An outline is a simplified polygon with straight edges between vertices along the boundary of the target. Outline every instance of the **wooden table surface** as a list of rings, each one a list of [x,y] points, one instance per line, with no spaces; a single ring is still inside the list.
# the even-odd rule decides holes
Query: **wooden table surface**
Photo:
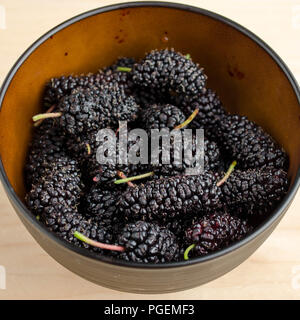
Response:
[[[195,289],[177,293],[157,295],[139,295],[118,292],[95,285],[66,270],[43,251],[26,230],[14,212],[1,185],[0,195],[0,299],[169,299],[300,299],[300,220],[299,216],[300,196],[298,195],[279,226],[262,246],[246,261],[234,270],[218,279]],[[285,61],[299,81],[300,77],[300,0],[204,0],[186,1],[182,2],[205,8],[223,15],[245,26],[267,42]],[[0,84],[15,61],[29,45],[41,35],[57,24],[79,13],[116,2],[104,0],[0,0]],[[6,289],[4,289],[4,269],[6,276]]]

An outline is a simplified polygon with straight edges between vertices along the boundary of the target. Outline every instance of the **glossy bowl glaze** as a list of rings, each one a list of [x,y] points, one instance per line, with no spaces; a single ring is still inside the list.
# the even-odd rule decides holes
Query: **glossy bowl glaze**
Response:
[[[295,80],[283,61],[259,38],[241,26],[217,14],[193,7],[178,4],[154,2],[138,2],[110,6],[90,11],[75,17],[54,28],[34,43],[18,60],[5,80],[0,93],[0,133],[1,179],[13,207],[28,230],[45,251],[65,267],[77,274],[97,284],[118,290],[140,293],[162,293],[187,289],[203,284],[228,272],[246,259],[258,248],[274,229],[289,207],[299,185],[300,143],[300,124],[299,89]],[[40,111],[42,93],[46,81],[55,76],[93,72],[102,67],[110,64],[121,56],[131,56],[139,58],[152,49],[166,47],[173,48],[184,53],[189,53],[196,62],[203,66],[208,77],[208,86],[216,90],[228,111],[245,115],[259,124],[277,140],[288,152],[290,159],[289,175],[291,182],[289,192],[277,208],[264,223],[245,239],[225,249],[201,258],[178,263],[155,265],[137,264],[120,261],[113,261],[67,243],[58,238],[37,221],[24,205],[24,187],[23,170],[26,154],[32,131],[31,117]]]

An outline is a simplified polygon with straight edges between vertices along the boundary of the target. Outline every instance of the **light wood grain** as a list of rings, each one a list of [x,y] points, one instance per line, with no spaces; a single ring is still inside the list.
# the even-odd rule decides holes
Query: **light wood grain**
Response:
[[[265,243],[246,261],[236,269],[215,281],[194,289],[178,293],[159,295],[140,295],[116,292],[93,284],[76,276],[57,263],[42,250],[25,229],[14,212],[1,185],[0,192],[0,264],[6,268],[6,290],[0,290],[0,299],[137,299],[143,298],[150,299],[293,299],[300,299],[300,220],[299,216],[300,200],[298,195],[280,225]],[[268,43],[286,62],[296,77],[300,80],[300,1],[282,0],[205,0],[201,1],[180,1],[214,11],[234,20],[253,31]],[[0,5],[5,8],[6,18],[6,29],[1,29],[3,25],[0,20],[0,82],[2,82],[12,65],[27,47],[41,35],[59,23],[75,15],[90,9],[114,3],[114,1],[83,0],[1,0]],[[299,281],[294,277],[294,286],[292,286],[293,277],[298,275]]]

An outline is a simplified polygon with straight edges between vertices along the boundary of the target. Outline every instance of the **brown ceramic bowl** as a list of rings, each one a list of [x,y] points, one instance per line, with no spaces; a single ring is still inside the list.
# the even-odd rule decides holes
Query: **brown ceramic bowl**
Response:
[[[1,179],[13,207],[28,230],[45,251],[68,269],[85,278],[100,285],[119,290],[140,293],[159,293],[177,291],[191,288],[205,283],[222,275],[234,268],[250,256],[272,232],[287,210],[296,193],[299,183],[300,147],[300,126],[299,89],[293,76],[277,54],[256,36],[236,23],[214,13],[185,5],[154,2],[141,2],[115,5],[90,11],[73,18],[54,28],[34,43],[18,60],[8,75],[2,87],[0,97],[0,131]],[[24,205],[24,192],[23,167],[32,129],[31,117],[40,111],[42,93],[45,82],[54,76],[92,72],[103,66],[109,65],[120,56],[132,56],[140,59],[150,49],[172,47],[184,53],[190,53],[194,60],[204,67],[209,80],[207,84],[218,92],[227,109],[231,112],[245,115],[259,124],[277,140],[288,152],[290,159],[289,177],[291,182],[289,192],[274,212],[251,234],[243,240],[213,254],[184,262],[153,265],[128,263],[123,261],[113,261],[67,243],[58,238],[37,221]]]

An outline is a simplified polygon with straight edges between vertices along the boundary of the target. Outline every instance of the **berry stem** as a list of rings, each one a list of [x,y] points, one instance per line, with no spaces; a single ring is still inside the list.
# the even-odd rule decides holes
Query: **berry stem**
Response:
[[[188,255],[191,250],[197,245],[193,244],[191,245],[185,250],[184,255],[184,260],[189,260],[189,256]]]
[[[46,113],[38,114],[32,117],[32,119],[34,122],[45,119],[52,118],[57,118],[62,116],[62,113],[61,112],[58,112],[54,113]]]
[[[119,124],[119,126],[115,133],[116,137],[117,136],[121,128],[124,128],[122,127],[126,126],[126,124],[124,125],[125,124],[121,125],[121,127]]]
[[[91,153],[91,148],[89,143],[86,143],[86,146],[88,155],[92,154]]]
[[[147,173],[135,176],[122,179],[120,179],[113,182],[116,184],[126,183],[128,182],[141,179],[155,175],[154,174],[154,172],[149,172]]]
[[[226,181],[229,177],[233,171],[237,163],[238,162],[234,160],[231,164],[229,168],[222,179],[216,184],[218,187],[225,183]]]
[[[186,54],[185,58],[186,56],[186,59],[190,60],[191,59],[191,55],[190,54]]]
[[[118,176],[122,179],[126,179],[127,178],[125,174],[123,172],[119,171],[117,171]],[[134,187],[135,186],[132,182],[128,181],[127,183],[129,187]]]
[[[117,66],[117,71],[127,72],[131,72],[132,68],[127,67],[123,67],[119,66],[118,68]]]
[[[55,109],[56,105],[52,105],[46,112],[46,113],[50,113]],[[43,119],[36,121],[34,124],[35,127],[38,127],[43,121]]]
[[[79,232],[75,230],[74,235],[75,237],[80,240],[90,245],[103,249],[115,251],[119,251],[121,252],[125,251],[125,248],[121,246],[108,244],[103,243],[95,241],[85,236]]]
[[[101,167],[99,168],[99,172],[94,178],[93,176],[93,181],[97,183],[98,182],[100,181],[100,177],[99,176],[103,171]]]
[[[189,124],[195,117],[198,114],[199,110],[198,108],[193,111],[193,112],[185,121],[174,128],[176,130],[181,129]]]

